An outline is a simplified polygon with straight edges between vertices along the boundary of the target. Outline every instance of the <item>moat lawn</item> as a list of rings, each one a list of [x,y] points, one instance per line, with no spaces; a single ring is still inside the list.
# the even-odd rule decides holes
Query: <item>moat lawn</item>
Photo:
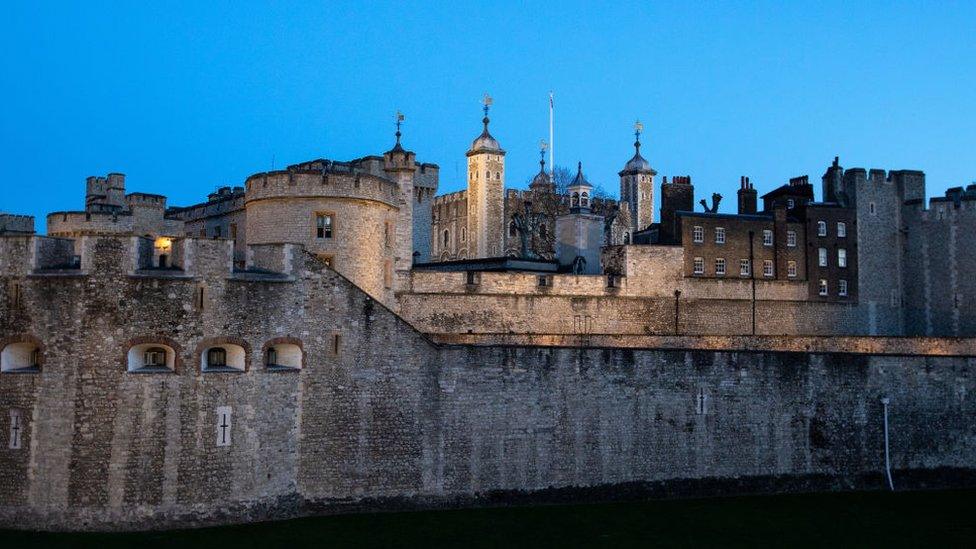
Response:
[[[278,522],[194,530],[130,534],[53,534],[0,531],[0,547],[20,548],[27,547],[133,547],[144,549],[156,547],[260,549],[307,547],[492,547],[643,546],[831,546],[835,547],[952,546],[976,546],[976,515],[973,504],[976,491],[889,492],[761,496],[582,505],[570,505],[348,515],[299,519]]]

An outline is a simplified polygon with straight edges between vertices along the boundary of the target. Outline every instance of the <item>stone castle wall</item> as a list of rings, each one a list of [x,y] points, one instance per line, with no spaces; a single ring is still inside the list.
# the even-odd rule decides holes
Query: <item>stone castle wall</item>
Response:
[[[662,349],[574,348],[531,337],[514,346],[502,336],[460,343],[431,341],[298,246],[259,246],[249,255],[255,265],[281,275],[232,273],[230,241],[188,239],[173,243],[180,250],[177,273],[138,271],[138,238],[85,238],[81,273],[40,273],[27,251],[34,239],[3,239],[2,279],[21,285],[16,303],[7,284],[0,284],[0,343],[36,341],[43,355],[38,373],[0,373],[0,435],[11,434],[10,410],[18,410],[24,428],[19,449],[0,444],[0,526],[54,529],[120,529],[186,526],[368,508],[437,505],[480,498],[626,484],[694,482],[703,489],[728,481],[740,487],[883,487],[883,420],[880,397],[890,397],[891,455],[895,478],[939,478],[939,468],[971,469],[976,453],[974,425],[976,348],[962,340],[884,341],[847,339],[842,346],[799,353],[789,339],[727,340],[718,352],[679,338]],[[154,342],[171,346],[176,354],[173,373],[127,373],[126,355],[130,346]],[[210,345],[236,343],[247,350],[244,372],[201,372],[201,356]],[[263,349],[279,341],[300,344],[305,356],[301,370],[272,370],[262,364]],[[218,446],[219,410],[230,406],[229,445]]]

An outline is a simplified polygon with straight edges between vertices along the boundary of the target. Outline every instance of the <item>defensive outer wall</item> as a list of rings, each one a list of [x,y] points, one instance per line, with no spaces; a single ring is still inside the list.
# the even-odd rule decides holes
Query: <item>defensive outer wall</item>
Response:
[[[252,246],[247,271],[231,269],[232,243],[222,240],[174,240],[173,270],[147,269],[152,246],[137,238],[87,237],[80,240],[81,268],[57,268],[74,249],[72,241],[31,236],[0,237],[0,341],[33,343],[41,352],[35,372],[0,373],[0,431],[6,441],[13,409],[23,418],[19,449],[0,443],[0,526],[57,530],[167,528],[345,511],[661,494],[880,488],[885,485],[882,397],[888,397],[892,471],[897,488],[975,484],[976,442],[976,342],[972,339],[602,335],[588,338],[562,334],[422,334],[296,245]],[[171,372],[128,373],[129,348],[157,341],[176,351]],[[221,343],[245,349],[244,372],[202,372],[200,354]],[[276,341],[301,346],[301,369],[266,369],[261,352]],[[221,426],[229,430],[229,443],[219,446]],[[222,426],[217,409],[233,410]]]

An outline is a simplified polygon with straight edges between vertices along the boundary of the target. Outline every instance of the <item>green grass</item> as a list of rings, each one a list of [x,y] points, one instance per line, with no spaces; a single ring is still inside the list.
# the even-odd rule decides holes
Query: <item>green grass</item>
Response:
[[[763,496],[581,505],[547,506],[346,515],[193,530],[124,534],[55,534],[0,531],[0,547],[130,547],[233,548],[238,549],[284,547],[362,547],[449,546],[469,548],[481,547],[654,546],[837,546],[926,546],[933,547],[976,546],[976,490],[891,493],[880,492]]]

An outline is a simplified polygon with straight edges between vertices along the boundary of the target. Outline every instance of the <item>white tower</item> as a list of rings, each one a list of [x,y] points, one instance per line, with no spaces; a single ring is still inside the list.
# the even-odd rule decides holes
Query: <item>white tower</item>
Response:
[[[618,174],[620,178],[620,191],[621,203],[627,204],[631,214],[631,231],[638,231],[646,229],[653,222],[654,202],[654,177],[657,173],[640,154],[640,137],[643,127],[639,120],[635,124],[635,154]]]
[[[504,222],[503,195],[505,172],[504,164],[505,152],[490,134],[488,128],[489,123],[488,112],[493,100],[486,93],[483,102],[484,107],[483,131],[479,137],[474,140],[470,149],[466,154],[468,159],[467,216],[467,242],[460,244],[459,248],[467,246],[467,258],[497,257],[503,254]]]

